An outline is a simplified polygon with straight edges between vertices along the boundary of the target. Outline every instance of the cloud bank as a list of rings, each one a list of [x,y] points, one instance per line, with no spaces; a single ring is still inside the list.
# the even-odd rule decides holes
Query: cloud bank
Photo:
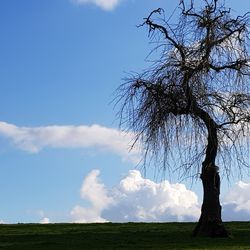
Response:
[[[116,8],[121,1],[122,0],[73,0],[74,3],[80,5],[92,4],[97,6],[106,11],[110,11]]]
[[[90,204],[86,206],[77,205],[72,209],[71,214],[74,222],[156,222],[168,222],[175,221],[179,222],[188,221],[196,221],[199,219],[201,203],[199,205],[197,195],[182,184],[172,184],[167,181],[156,183],[148,179],[144,179],[138,170],[133,170],[129,171],[128,175],[121,180],[119,184],[109,190],[104,185],[99,178],[100,170],[92,170],[84,180],[80,192],[82,198]],[[222,216],[224,221],[250,221],[250,183],[245,183],[241,181],[234,185],[222,199]]]
[[[20,127],[4,122],[0,122],[0,136],[7,137],[13,145],[22,150],[32,153],[36,153],[46,147],[53,148],[92,148],[112,152],[120,156],[124,159],[136,162],[139,156],[139,149],[135,147],[132,151],[129,151],[133,136],[132,133],[123,133],[119,130],[98,125],[84,126],[58,126],[58,125],[38,127]]]
[[[110,190],[106,189],[105,185],[101,183],[98,177],[100,173],[98,170],[93,170],[88,175],[83,182],[81,190],[81,197],[91,204],[87,207],[77,205],[72,209],[71,214],[75,222],[107,222],[105,221],[119,222],[140,221],[145,222],[168,221],[190,221],[197,220],[200,212],[198,201],[196,194],[188,189],[182,184],[171,184],[167,181],[156,183],[148,179],[144,179],[138,170],[131,170],[125,178],[121,180],[119,184]]]

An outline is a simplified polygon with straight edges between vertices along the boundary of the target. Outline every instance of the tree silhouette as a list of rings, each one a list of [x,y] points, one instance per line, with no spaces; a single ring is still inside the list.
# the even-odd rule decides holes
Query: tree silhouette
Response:
[[[231,10],[224,6],[223,1],[215,0],[203,0],[202,8],[196,8],[191,0],[188,4],[183,0],[179,4],[180,15],[176,24],[171,24],[164,16],[164,11],[160,8],[152,11],[141,26],[147,26],[151,41],[156,42],[155,52],[160,57],[152,62],[152,66],[140,74],[132,74],[118,89],[118,102],[122,104],[120,112],[121,124],[135,132],[135,142],[140,141],[145,153],[145,164],[155,158],[155,163],[170,171],[182,170],[182,174],[199,173],[202,181],[204,193],[200,219],[193,233],[195,235],[206,235],[216,237],[227,237],[228,235],[221,218],[221,207],[219,198],[220,190],[219,163],[221,171],[229,175],[232,166],[242,171],[244,166],[248,167],[249,163],[250,96],[249,87],[250,65],[248,28],[250,13],[232,18]],[[176,161],[181,165],[173,164],[172,159],[176,154],[181,161]]]

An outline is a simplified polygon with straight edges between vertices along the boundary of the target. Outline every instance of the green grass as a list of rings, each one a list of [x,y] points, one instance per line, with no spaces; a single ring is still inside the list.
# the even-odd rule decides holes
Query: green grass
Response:
[[[68,249],[72,250],[79,249],[166,249],[216,249],[220,250],[243,249],[250,249],[250,222],[232,222],[225,223],[227,227],[232,234],[232,237],[225,239],[197,238],[191,238],[191,232],[195,225],[194,223],[122,223],[88,224],[49,224],[45,225],[35,224],[0,225],[0,249],[26,250],[47,250]]]

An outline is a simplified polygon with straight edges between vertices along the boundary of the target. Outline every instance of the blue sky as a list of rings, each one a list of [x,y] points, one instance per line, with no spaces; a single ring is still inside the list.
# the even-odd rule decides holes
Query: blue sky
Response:
[[[148,172],[146,181],[134,168],[138,151],[128,154],[127,147],[131,135],[119,135],[118,124],[112,102],[115,89],[121,84],[126,72],[135,71],[139,72],[149,65],[144,60],[152,48],[148,40],[146,29],[136,27],[151,10],[160,7],[165,8],[167,14],[171,14],[178,1],[155,0],[102,0],[98,1],[72,0],[2,0],[0,4],[0,84],[1,88],[0,97],[0,222],[14,223],[21,222],[42,222],[124,220],[175,220],[196,219],[201,198],[201,186],[199,182],[191,187],[188,181],[183,184],[187,186],[173,186],[163,182],[164,191],[159,187],[152,171]],[[223,191],[228,209],[236,209],[235,217],[240,210],[250,219],[250,198],[247,194],[250,189],[250,179],[246,176],[243,181],[229,187],[224,180]],[[165,203],[165,214],[154,213],[149,201],[145,203],[139,199],[135,207],[133,198],[142,196],[152,200],[152,191],[160,189],[161,196],[153,197],[158,207]],[[250,2],[243,0],[235,1],[229,0],[225,3],[239,13],[250,10]],[[180,197],[189,197],[177,216],[173,211],[179,203],[170,197],[174,195]],[[246,195],[241,199],[245,203],[237,204],[237,192]],[[183,212],[188,207],[192,207],[188,215]],[[125,215],[120,212],[131,211]]]

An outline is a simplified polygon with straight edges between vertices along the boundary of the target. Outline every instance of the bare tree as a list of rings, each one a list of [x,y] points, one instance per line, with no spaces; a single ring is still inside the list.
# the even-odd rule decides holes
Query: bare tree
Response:
[[[172,24],[170,19],[166,20],[163,9],[159,8],[151,12],[142,25],[148,27],[150,39],[157,43],[155,50],[159,58],[153,62],[151,67],[140,74],[134,74],[126,80],[118,89],[118,102],[122,104],[120,112],[121,124],[136,133],[135,142],[139,141],[144,148],[145,156],[145,164],[149,163],[146,159],[153,159],[165,169],[172,171],[179,169],[183,170],[183,174],[200,173],[204,191],[204,195],[200,219],[193,233],[195,235],[206,235],[216,237],[227,237],[228,233],[224,227],[221,217],[219,168],[229,174],[232,166],[238,169],[249,166],[250,95],[249,88],[250,65],[248,28],[249,20],[249,12],[242,16],[232,17],[231,10],[225,7],[223,1],[215,0],[203,0],[203,7],[196,8],[192,0],[187,3],[183,0],[179,4],[180,15],[176,24]],[[183,159],[181,166],[176,165],[172,166],[173,161],[169,158],[177,154],[179,159]]]

